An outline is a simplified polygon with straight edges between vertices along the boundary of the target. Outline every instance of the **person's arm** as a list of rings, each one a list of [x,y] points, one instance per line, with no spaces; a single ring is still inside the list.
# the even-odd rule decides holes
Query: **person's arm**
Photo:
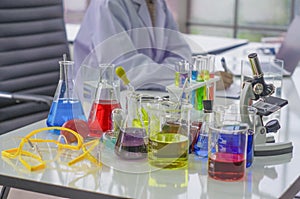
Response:
[[[186,60],[190,61],[191,57],[191,51],[189,47],[182,34],[178,30],[177,25],[171,13],[168,9],[164,1],[157,1],[156,9],[158,10],[156,23],[155,23],[157,27],[153,28],[149,28],[144,32],[140,30],[140,34],[137,34],[136,30],[134,30],[132,35],[139,35],[142,37],[147,34],[154,35],[155,42],[150,45],[155,53],[155,57],[144,57],[144,54],[137,54],[133,55],[127,59],[123,60],[128,63],[123,65],[130,65],[137,66],[128,71],[130,77],[134,82],[136,87],[140,89],[165,89],[165,86],[172,84],[174,82],[175,72],[175,66],[178,62],[182,60]],[[136,48],[141,48],[146,45],[142,42],[142,44],[135,42]]]
[[[156,46],[150,43],[153,32],[152,28],[131,29],[131,22],[126,11],[119,3],[111,3],[108,5],[99,4],[99,1],[92,1],[82,27],[83,30],[79,32],[76,41],[75,50],[75,56],[80,63],[85,59],[82,64],[99,63],[114,63],[118,65],[122,65],[126,70],[131,81],[134,86],[139,89],[165,89],[165,86],[171,84],[174,78],[174,66],[179,56],[182,59],[186,58],[177,54],[181,52],[176,50],[182,45],[181,41],[175,39],[177,32],[160,28],[154,29],[155,39],[155,43],[161,46]],[[143,52],[149,50],[153,50],[153,54],[157,53],[157,49],[149,49],[149,47],[154,47],[164,51],[170,51],[167,60],[163,57],[162,61],[154,60]],[[166,43],[173,38],[172,48]],[[87,56],[92,51],[93,56]]]

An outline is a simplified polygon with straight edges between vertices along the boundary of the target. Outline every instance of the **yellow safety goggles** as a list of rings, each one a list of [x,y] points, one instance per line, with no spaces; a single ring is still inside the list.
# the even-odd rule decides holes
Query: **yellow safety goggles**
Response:
[[[94,157],[91,152],[99,145],[100,141],[97,139],[84,143],[83,137],[76,132],[70,129],[62,127],[47,127],[43,128],[37,129],[29,133],[28,135],[21,139],[21,141],[18,147],[2,151],[2,156],[11,159],[17,159],[30,171],[35,171],[43,169],[46,167],[46,162],[43,158],[41,153],[38,147],[37,143],[53,143],[57,146],[57,150],[68,149],[77,151],[82,150],[82,153],[67,163],[70,166],[85,159],[87,159],[91,162],[99,166],[103,165],[100,160],[100,155],[98,150],[97,157]],[[74,135],[77,139],[77,145],[72,145],[67,143],[61,143],[60,141],[48,139],[43,139],[31,138],[35,135],[41,132],[50,130],[56,130],[65,131],[70,133]],[[24,149],[24,143],[28,143],[32,149],[37,154],[35,154]],[[24,157],[28,157],[37,162],[36,166],[28,163]]]

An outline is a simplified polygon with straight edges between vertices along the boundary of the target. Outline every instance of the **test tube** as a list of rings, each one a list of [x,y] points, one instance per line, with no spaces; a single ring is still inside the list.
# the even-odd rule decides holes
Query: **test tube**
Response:
[[[197,58],[196,67],[198,71],[198,75],[196,81],[198,82],[202,82],[207,80],[208,79],[206,74],[208,61],[206,56],[198,56]],[[206,85],[195,90],[195,101],[194,108],[197,110],[203,110],[203,100],[205,100],[207,99],[206,94]]]
[[[198,72],[197,66],[198,62],[197,56],[193,56],[192,58],[191,69],[191,82],[194,81],[196,81],[197,80]]]
[[[214,78],[215,66],[215,55],[210,54],[206,56],[208,56],[208,62],[207,69],[209,78],[207,79]],[[207,99],[209,100],[213,100],[214,98],[215,86],[215,82],[207,86]]]
[[[175,64],[175,80],[174,78],[175,82],[174,80],[175,86],[179,87],[180,77],[180,62],[179,62]]]
[[[185,79],[189,78],[189,63],[185,60],[181,60],[176,66],[175,81],[175,85],[181,88],[182,88],[185,82]]]

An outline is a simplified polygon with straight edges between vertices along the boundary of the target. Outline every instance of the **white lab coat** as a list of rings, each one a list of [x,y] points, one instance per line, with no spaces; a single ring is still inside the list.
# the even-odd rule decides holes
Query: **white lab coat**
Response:
[[[174,78],[175,65],[180,59],[190,60],[191,52],[183,37],[177,30],[177,26],[173,18],[171,13],[168,9],[164,0],[156,0],[156,16],[155,27],[153,28],[147,5],[145,0],[92,0],[75,41],[74,46],[74,60],[78,70],[80,66],[87,65],[95,67],[99,64],[104,63],[112,63],[116,65],[123,65],[132,84],[137,89],[154,89],[165,90],[165,86],[174,83]]]

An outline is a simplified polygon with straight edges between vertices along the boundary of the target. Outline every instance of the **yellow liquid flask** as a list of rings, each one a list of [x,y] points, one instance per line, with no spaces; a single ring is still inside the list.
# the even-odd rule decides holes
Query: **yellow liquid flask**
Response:
[[[151,166],[155,166],[161,168],[173,169],[184,168],[188,166],[189,143],[190,123],[190,111],[193,105],[184,103],[179,106],[177,102],[163,101],[158,103],[149,105],[152,107],[148,107],[149,115],[149,133],[148,156],[148,160]]]
[[[83,110],[82,105],[75,91],[74,85],[73,74],[73,69],[74,61],[68,61],[64,60],[59,62],[60,66],[60,77],[54,98],[50,109],[46,123],[48,127],[57,126],[61,127],[66,122],[74,119],[78,119],[86,121],[86,118]],[[58,130],[52,130],[51,132],[58,134],[61,132]]]

